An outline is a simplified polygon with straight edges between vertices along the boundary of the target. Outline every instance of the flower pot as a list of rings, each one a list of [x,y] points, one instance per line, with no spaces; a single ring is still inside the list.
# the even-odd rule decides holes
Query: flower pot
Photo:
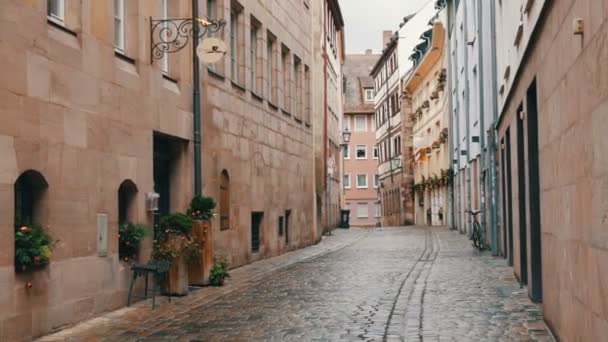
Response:
[[[212,243],[209,239],[211,228],[210,221],[196,220],[195,219],[190,235],[203,243],[203,252],[198,260],[188,265],[188,272],[189,284],[198,286],[208,284],[209,278],[208,274],[213,262],[212,257],[207,255],[207,253],[211,248],[207,246]]]

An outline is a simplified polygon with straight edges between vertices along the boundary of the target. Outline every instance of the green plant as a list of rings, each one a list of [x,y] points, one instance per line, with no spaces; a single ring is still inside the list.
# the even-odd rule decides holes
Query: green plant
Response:
[[[196,195],[191,201],[190,207],[187,212],[187,215],[196,220],[208,220],[212,219],[215,215],[215,209],[217,205],[213,198],[199,195]]]
[[[119,255],[120,259],[127,261],[131,258],[136,257],[139,251],[142,240],[148,235],[147,226],[142,224],[135,224],[130,222],[126,222],[119,226]]]
[[[211,285],[218,286],[223,285],[224,279],[230,277],[228,270],[228,262],[226,258],[222,257],[214,257],[214,263],[210,271],[210,281]]]
[[[155,237],[160,239],[166,236],[171,235],[188,235],[192,227],[193,221],[191,217],[185,214],[181,213],[174,213],[165,216],[161,218],[159,223],[156,228]]]
[[[39,225],[33,224],[28,225],[15,225],[15,268],[16,272],[25,272],[31,269],[47,265],[52,254],[51,240],[48,234]]]

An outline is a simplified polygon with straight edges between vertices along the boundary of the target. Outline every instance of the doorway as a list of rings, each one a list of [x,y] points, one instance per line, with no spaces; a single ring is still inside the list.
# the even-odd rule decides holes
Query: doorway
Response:
[[[526,93],[527,113],[528,162],[529,182],[528,186],[529,190],[530,244],[531,256],[530,254],[531,288],[530,294],[532,300],[536,302],[542,302],[542,256],[541,249],[542,245],[541,240],[540,191],[539,160],[538,135],[538,116],[537,97],[536,80],[534,80]]]
[[[505,150],[506,148],[506,171],[507,193],[506,195],[507,199],[507,228],[508,260],[508,265],[513,267],[513,223],[512,219],[513,215],[512,187],[512,164],[511,160],[510,127],[506,131]]]
[[[172,207],[172,194],[175,190],[176,184],[173,183],[178,180],[179,167],[179,160],[187,146],[187,142],[179,139],[155,133],[153,137],[153,169],[154,191],[160,195],[158,202],[158,209],[154,213],[154,225],[157,226],[161,217],[170,214]]]
[[[524,120],[519,117],[523,110],[523,105],[520,104],[519,108],[517,110],[517,165],[519,204],[518,208],[519,216],[519,245],[520,261],[520,283],[522,286],[528,284],[527,266],[528,265],[527,244],[527,229],[526,224],[527,220],[526,216],[526,178],[525,171],[524,124]]]
[[[259,253],[260,249],[260,229],[262,224],[264,213],[262,212],[252,212],[251,215],[251,253]]]

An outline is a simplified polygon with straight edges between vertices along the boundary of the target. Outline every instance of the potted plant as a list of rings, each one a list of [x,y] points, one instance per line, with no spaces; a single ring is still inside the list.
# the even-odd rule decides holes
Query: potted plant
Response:
[[[438,91],[433,91],[431,94],[430,99],[432,100],[439,99]]]
[[[209,273],[213,262],[212,231],[210,222],[212,218],[216,216],[215,209],[217,204],[213,198],[199,195],[196,195],[191,201],[187,214],[193,219],[193,226],[190,235],[198,239],[201,243],[202,250],[198,261],[189,264],[188,271],[188,276],[190,285],[202,285],[208,283]]]
[[[195,237],[190,236],[190,232],[192,228],[192,218],[185,214],[179,213],[175,213],[163,217],[156,228],[155,239],[153,247],[153,259],[167,261],[172,265],[169,272],[170,281],[166,292],[175,295],[183,295],[187,294],[188,288],[188,276],[187,265],[198,261],[202,252],[201,242]]]
[[[33,224],[21,225],[19,224],[15,226],[15,272],[21,273],[43,268],[49,263],[52,253],[51,240],[48,234],[38,224]]]
[[[142,224],[136,224],[129,222],[127,222],[119,225],[119,256],[120,260],[128,261],[132,259],[136,259],[139,252],[142,240],[148,235],[147,230],[147,226]]]
[[[226,258],[222,257],[217,257],[214,259],[214,263],[210,273],[210,281],[211,285],[216,286],[223,286],[225,279],[230,277],[228,270],[228,262]]]

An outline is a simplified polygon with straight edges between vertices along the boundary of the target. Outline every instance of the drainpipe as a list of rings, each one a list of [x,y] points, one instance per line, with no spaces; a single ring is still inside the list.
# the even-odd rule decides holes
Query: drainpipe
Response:
[[[468,51],[469,35],[467,23],[468,23],[468,19],[467,2],[463,2],[465,33],[464,58],[465,86],[465,104],[466,112],[465,116],[466,132],[465,136],[466,138],[466,159],[467,166],[465,176],[465,181],[467,189],[467,194],[466,198],[467,209],[471,211],[471,172],[470,161],[471,153],[470,151],[471,147],[470,124],[470,87],[468,71],[469,71],[468,56]],[[468,226],[467,233],[468,237],[471,238],[472,216],[470,213],[467,217]]]
[[[498,116],[497,89],[497,82],[496,29],[495,25],[496,19],[496,5],[494,1],[490,1],[491,11],[491,37],[492,79],[492,87],[493,121],[490,129],[492,130],[492,141],[489,142],[490,156],[490,197],[491,201],[490,205],[491,209],[491,227],[492,235],[491,239],[492,255],[497,257],[499,254],[499,242],[498,225],[499,221],[498,212],[498,196],[499,196],[497,184],[496,149],[497,144],[496,127]]]
[[[452,33],[451,26],[454,20],[450,15],[449,7],[445,9],[448,11],[447,18],[448,16],[448,22],[446,26],[448,31],[447,48],[446,54],[448,62],[448,68],[446,72],[446,76],[448,84],[446,91],[448,98],[449,117],[448,122],[448,126],[449,138],[452,143],[448,143],[449,149],[449,168],[454,169],[454,150],[453,142],[454,140],[454,126],[453,119],[454,107],[452,95],[452,62],[451,35]],[[452,182],[448,187],[448,197],[450,201],[450,230],[456,229],[455,220],[454,185],[456,179],[452,178]],[[451,6],[449,2],[447,6]]]
[[[325,186],[325,190],[327,201],[326,205],[327,209],[326,218],[327,216],[327,225],[326,229],[329,229],[330,224],[329,215],[331,208],[331,198],[328,190],[329,184],[329,175],[326,175],[327,171],[328,149],[329,144],[328,141],[328,85],[327,87],[328,79],[328,64],[327,45],[326,32],[328,19],[327,6],[327,2],[323,1],[324,18],[322,31],[323,47],[324,69],[324,122],[323,145],[323,163],[324,167],[323,171]]]
[[[483,32],[482,28],[483,20],[482,21],[483,15],[482,8],[483,0],[478,0],[477,13],[478,21],[477,25],[478,43],[478,52],[479,96],[479,109],[480,117],[479,121],[480,133],[480,169],[482,174],[480,188],[480,207],[481,219],[480,223],[481,229],[481,240],[484,245],[486,244],[486,195],[485,176],[487,173],[485,169],[485,150],[486,146],[485,142],[484,105],[485,105],[483,93],[484,89],[484,70],[483,63],[484,59],[483,48]]]
[[[192,39],[193,56],[192,62],[193,64],[193,128],[194,152],[194,185],[195,195],[202,195],[202,169],[201,142],[202,138],[201,125],[201,106],[200,83],[200,65],[197,51],[199,40],[197,39]],[[193,36],[198,38],[200,29],[197,20],[198,17],[198,0],[192,0],[192,10]]]

